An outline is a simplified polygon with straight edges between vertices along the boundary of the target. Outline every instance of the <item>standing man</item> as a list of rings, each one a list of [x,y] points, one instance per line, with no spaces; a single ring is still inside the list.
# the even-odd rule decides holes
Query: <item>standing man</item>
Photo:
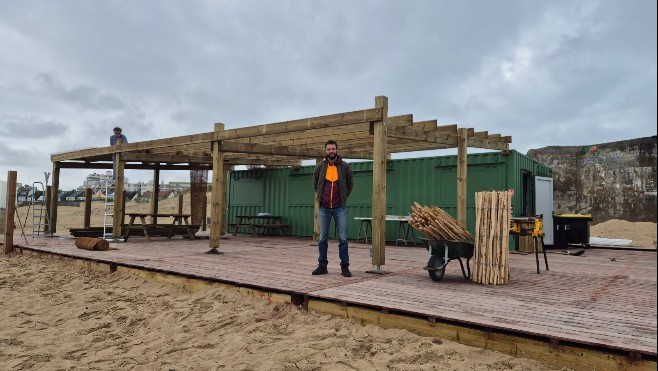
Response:
[[[110,138],[110,145],[114,146],[118,144],[117,142],[119,138],[123,140],[122,144],[127,144],[128,142],[127,138],[126,136],[122,134],[122,129],[119,127],[114,127],[113,131],[113,135]],[[116,161],[113,160],[113,172],[112,179],[116,181]]]
[[[318,266],[311,274],[315,275],[328,274],[327,266],[328,234],[331,218],[334,218],[339,240],[339,253],[341,269],[341,274],[345,277],[350,277],[348,248],[347,233],[347,199],[353,188],[353,180],[351,168],[337,153],[337,141],[330,140],[325,143],[326,158],[315,167],[313,176],[314,188],[319,206],[319,226],[320,232],[318,244],[319,255]]]

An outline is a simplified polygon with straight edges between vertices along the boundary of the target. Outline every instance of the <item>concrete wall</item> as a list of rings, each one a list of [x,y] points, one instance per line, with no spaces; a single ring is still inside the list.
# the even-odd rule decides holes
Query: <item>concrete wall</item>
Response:
[[[567,213],[592,214],[594,219],[593,225],[612,219],[620,219],[630,221],[656,222],[656,161],[657,143],[656,136],[623,141],[586,146],[568,147],[553,146],[530,150],[527,155],[552,168],[554,181],[554,213]]]

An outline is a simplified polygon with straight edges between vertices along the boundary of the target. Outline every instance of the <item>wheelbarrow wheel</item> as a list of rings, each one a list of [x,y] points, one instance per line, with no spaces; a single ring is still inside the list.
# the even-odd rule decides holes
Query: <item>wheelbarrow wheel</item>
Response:
[[[434,281],[440,281],[444,277],[445,269],[445,261],[444,256],[432,255],[427,263],[429,276]],[[436,268],[442,267],[440,270]]]

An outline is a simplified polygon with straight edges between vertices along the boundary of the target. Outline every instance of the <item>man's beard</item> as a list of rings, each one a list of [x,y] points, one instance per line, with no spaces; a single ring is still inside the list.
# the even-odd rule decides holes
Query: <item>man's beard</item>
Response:
[[[336,154],[332,153],[327,156],[330,160],[335,160],[337,156]]]

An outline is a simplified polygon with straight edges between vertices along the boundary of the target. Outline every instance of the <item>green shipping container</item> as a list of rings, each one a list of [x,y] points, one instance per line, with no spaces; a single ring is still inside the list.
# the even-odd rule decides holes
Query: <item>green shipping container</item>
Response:
[[[287,231],[290,236],[313,236],[313,224],[314,194],[312,187],[312,175],[314,166],[305,166],[300,168],[266,169],[261,168],[231,172],[228,188],[228,223],[235,223],[236,215],[255,215],[262,212],[283,216],[283,223],[291,225]],[[389,161],[387,167],[387,199],[386,214],[408,215],[414,202],[424,205],[436,205],[456,218],[457,206],[457,155],[393,160]],[[513,205],[513,215],[534,214],[534,176],[552,177],[551,169],[524,155],[512,150],[507,154],[496,152],[473,154],[468,155],[467,214],[467,229],[474,234],[475,212],[475,192],[514,190]],[[350,162],[354,175],[354,189],[348,201],[348,213],[350,220],[348,227],[348,238],[355,239],[359,232],[359,223],[353,217],[370,217],[372,198],[372,162]],[[388,222],[386,237],[387,241],[395,241],[398,225]]]

